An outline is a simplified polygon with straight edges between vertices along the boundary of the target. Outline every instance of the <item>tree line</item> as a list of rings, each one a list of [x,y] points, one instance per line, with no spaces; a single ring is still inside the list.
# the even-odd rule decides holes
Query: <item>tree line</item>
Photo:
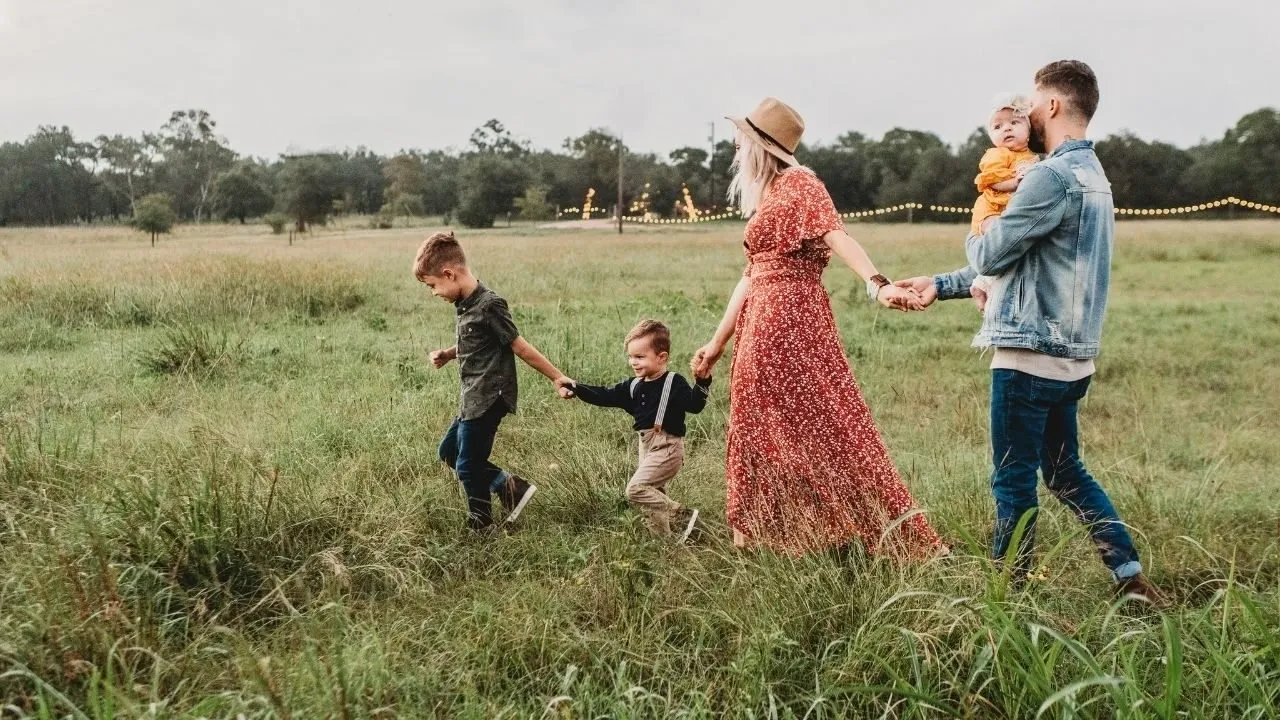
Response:
[[[610,208],[618,196],[618,166],[621,153],[624,210],[668,217],[685,214],[686,196],[699,209],[723,206],[734,150],[732,140],[722,140],[712,148],[680,147],[664,155],[631,151],[606,129],[591,129],[554,150],[534,149],[495,119],[474,130],[465,148],[445,150],[404,150],[386,157],[366,148],[268,159],[242,156],[230,147],[207,110],[178,110],[155,132],[78,139],[69,127],[41,126],[25,141],[0,144],[0,225],[47,225],[122,221],[150,215],[197,223],[213,218],[242,222],[267,216],[278,231],[289,221],[300,231],[340,213],[372,216],[374,224],[389,227],[398,216],[442,215],[470,227],[489,227],[499,218],[551,219],[559,208],[579,208],[590,188],[599,207]],[[1231,195],[1280,205],[1280,112],[1266,107],[1244,116],[1220,138],[1184,148],[1123,132],[1100,139],[1096,146],[1120,207],[1179,207]],[[802,145],[796,155],[824,180],[838,208],[853,211],[908,202],[960,206],[972,204],[977,161],[991,144],[981,127],[955,148],[930,132],[896,128],[877,139],[851,131],[828,143]]]

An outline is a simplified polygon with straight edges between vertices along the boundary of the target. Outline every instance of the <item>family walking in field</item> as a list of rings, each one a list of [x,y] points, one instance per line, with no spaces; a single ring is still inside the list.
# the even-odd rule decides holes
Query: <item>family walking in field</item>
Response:
[[[1086,525],[1120,591],[1157,600],[1156,590],[1146,581],[1132,538],[1108,497],[1081,461],[1076,413],[1092,379],[1107,302],[1114,227],[1111,189],[1086,133],[1099,99],[1096,76],[1084,62],[1059,60],[1039,70],[1031,96],[1004,95],[994,103],[986,124],[993,146],[982,159],[964,269],[891,282],[847,232],[822,181],[794,158],[805,126],[797,111],[772,97],[738,120],[731,196],[747,220],[744,242],[746,266],[713,337],[692,356],[692,382],[669,369],[671,335],[660,321],[643,321],[624,340],[632,377],[611,387],[586,386],[568,377],[519,334],[504,299],[476,279],[455,236],[437,232],[422,245],[414,261],[415,277],[457,308],[456,345],[430,354],[436,368],[457,359],[461,381],[460,411],[440,446],[440,457],[454,469],[467,495],[469,528],[487,533],[497,527],[491,501],[496,493],[508,523],[520,515],[538,488],[489,461],[502,418],[516,409],[516,356],[549,379],[562,397],[627,411],[639,436],[639,465],[625,492],[653,532],[684,541],[698,528],[700,512],[679,502],[671,484],[683,464],[686,414],[701,412],[710,393],[714,368],[733,339],[726,446],[727,518],[737,547],[764,547],[791,554],[855,548],[908,562],[927,560],[950,552],[902,481],[847,362],[821,276],[833,253],[866,282],[868,298],[888,308],[919,312],[939,300],[973,298],[984,311],[974,346],[993,349],[990,429],[995,507],[993,551],[1020,584],[1032,566],[1038,479]]]

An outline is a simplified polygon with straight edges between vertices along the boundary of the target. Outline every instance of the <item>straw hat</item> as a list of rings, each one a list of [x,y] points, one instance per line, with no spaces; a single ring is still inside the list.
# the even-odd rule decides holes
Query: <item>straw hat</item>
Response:
[[[745,118],[728,117],[743,133],[757,142],[767,151],[790,166],[799,166],[795,154],[804,130],[804,121],[794,109],[773,97],[768,97],[753,111]]]

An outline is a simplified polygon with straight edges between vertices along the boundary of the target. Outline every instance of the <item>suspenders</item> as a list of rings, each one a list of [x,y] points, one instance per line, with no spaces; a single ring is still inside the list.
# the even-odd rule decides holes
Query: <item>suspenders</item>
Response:
[[[662,392],[655,419],[654,430],[662,433],[662,425],[669,400],[675,374],[672,372],[668,372],[664,382]],[[630,394],[634,398],[637,389],[641,381],[641,378],[635,378],[632,382],[630,388]]]

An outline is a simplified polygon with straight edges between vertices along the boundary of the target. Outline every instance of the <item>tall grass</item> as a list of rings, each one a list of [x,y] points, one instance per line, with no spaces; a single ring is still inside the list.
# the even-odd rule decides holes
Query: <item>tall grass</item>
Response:
[[[416,234],[320,232],[289,250],[252,235],[181,234],[154,252],[87,231],[3,237],[16,266],[0,286],[0,716],[61,717],[975,717],[1276,718],[1280,704],[1280,520],[1277,509],[1280,300],[1260,291],[1280,269],[1280,225],[1254,222],[1121,225],[1113,301],[1097,383],[1081,414],[1086,458],[1134,529],[1146,566],[1175,602],[1165,614],[1110,596],[1109,582],[1083,532],[1050,498],[1043,507],[1036,578],[1020,593],[985,555],[990,522],[984,362],[966,348],[978,320],[972,306],[953,302],[921,315],[888,314],[864,304],[848,271],[833,269],[826,279],[852,366],[907,482],[959,551],[951,558],[909,568],[870,558],[792,557],[734,551],[722,523],[726,377],[716,378],[713,404],[691,424],[688,464],[671,489],[710,518],[703,542],[674,548],[649,538],[621,495],[635,452],[625,418],[554,399],[545,381],[522,369],[522,412],[500,430],[496,459],[541,486],[520,530],[490,543],[463,534],[460,492],[434,453],[456,403],[456,374],[429,370],[422,352],[452,342],[452,310],[416,287],[406,270]],[[616,235],[492,234],[463,237],[481,277],[509,298],[523,333],[572,376],[597,383],[622,378],[621,336],[641,316],[669,322],[679,365],[709,333],[740,268],[740,238],[721,230]],[[852,227],[889,275],[950,269],[962,258],[953,227]]]

